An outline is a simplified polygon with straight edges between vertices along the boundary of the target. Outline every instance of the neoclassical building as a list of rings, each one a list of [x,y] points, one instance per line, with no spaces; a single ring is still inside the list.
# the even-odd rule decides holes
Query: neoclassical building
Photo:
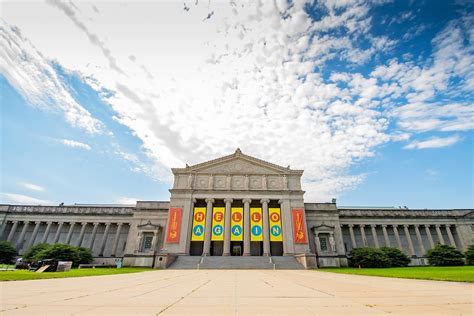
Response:
[[[0,239],[12,242],[21,253],[36,243],[62,243],[91,248],[97,263],[111,263],[120,258],[125,266],[138,266],[188,268],[239,267],[273,268],[346,266],[349,252],[355,247],[397,247],[411,257],[414,265],[426,264],[424,253],[438,243],[452,245],[463,251],[473,243],[474,213],[472,209],[422,210],[391,208],[338,208],[334,199],[331,203],[305,203],[301,182],[303,171],[277,165],[246,155],[238,149],[233,154],[195,165],[172,169],[174,180],[170,201],[138,201],[135,206],[103,205],[74,205],[46,206],[0,205]]]

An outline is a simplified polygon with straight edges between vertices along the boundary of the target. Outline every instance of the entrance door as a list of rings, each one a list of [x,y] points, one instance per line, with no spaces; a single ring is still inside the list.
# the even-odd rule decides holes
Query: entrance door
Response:
[[[242,256],[243,250],[243,242],[241,241],[232,241],[231,244],[231,255],[234,256]]]

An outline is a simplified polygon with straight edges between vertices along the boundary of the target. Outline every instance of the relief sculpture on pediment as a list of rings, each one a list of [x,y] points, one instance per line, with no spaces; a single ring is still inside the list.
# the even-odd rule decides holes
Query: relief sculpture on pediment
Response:
[[[263,165],[259,165],[251,163],[241,159],[236,159],[217,165],[211,166],[197,170],[197,172],[202,173],[225,174],[273,174],[277,173],[276,171]]]

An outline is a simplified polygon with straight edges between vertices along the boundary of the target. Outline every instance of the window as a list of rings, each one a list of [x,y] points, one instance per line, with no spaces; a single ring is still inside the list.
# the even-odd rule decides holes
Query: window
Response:
[[[328,251],[328,235],[326,234],[320,234],[319,237],[320,247],[321,251]]]
[[[142,251],[147,251],[151,250],[153,241],[153,233],[143,233],[143,238]]]

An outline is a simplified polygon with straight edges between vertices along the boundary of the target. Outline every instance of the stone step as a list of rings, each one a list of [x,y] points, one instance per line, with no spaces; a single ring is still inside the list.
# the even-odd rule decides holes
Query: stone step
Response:
[[[257,257],[247,256],[249,257],[233,256],[226,257],[220,256],[209,256],[204,258],[202,262],[199,266],[199,269],[273,269],[273,263],[271,263],[270,257]]]
[[[280,270],[303,270],[305,269],[303,265],[298,262],[295,257],[291,256],[272,256],[272,260],[275,265],[275,269]]]
[[[199,256],[178,256],[175,260],[168,268],[169,269],[197,269],[198,267],[199,262],[201,261],[201,257]]]
[[[264,257],[250,256],[246,257],[240,256],[209,256],[205,257],[195,256],[178,256],[174,262],[170,265],[169,269],[288,269],[292,269],[299,270],[304,268],[294,257],[290,256],[280,257]]]

